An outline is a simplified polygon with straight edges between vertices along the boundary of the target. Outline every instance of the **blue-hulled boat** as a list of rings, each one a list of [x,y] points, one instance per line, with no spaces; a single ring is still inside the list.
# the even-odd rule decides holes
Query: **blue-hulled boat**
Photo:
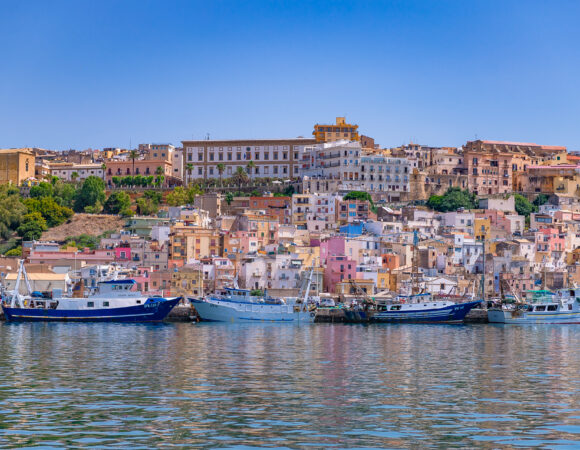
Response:
[[[172,309],[180,301],[181,297],[168,298],[144,295],[134,289],[136,281],[127,279],[100,282],[95,292],[90,295],[79,297],[62,296],[62,290],[54,290],[50,293],[30,292],[30,287],[23,264],[21,264],[15,288],[13,292],[5,296],[2,306],[6,319],[10,321],[88,321],[111,322],[158,322],[164,320]],[[19,287],[22,277],[26,282],[30,294],[26,295],[20,294]]]
[[[357,309],[345,310],[345,317],[347,322],[388,323],[461,323],[470,310],[480,304],[482,300],[459,303],[448,301],[434,301],[431,294],[418,294],[409,296],[399,296],[398,301],[388,304],[380,305],[375,309],[366,310],[359,308]]]

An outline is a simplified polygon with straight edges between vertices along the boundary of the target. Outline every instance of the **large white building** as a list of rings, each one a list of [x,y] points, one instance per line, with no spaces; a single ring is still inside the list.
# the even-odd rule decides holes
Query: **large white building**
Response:
[[[297,178],[301,176],[304,163],[303,158],[306,146],[314,144],[314,139],[297,138],[295,139],[246,140],[217,140],[183,141],[184,155],[183,165],[187,182],[197,179],[220,178],[218,164],[223,166],[222,178],[232,177],[240,166],[245,171],[253,178]],[[250,161],[254,167],[249,167]]]
[[[59,178],[64,181],[82,181],[91,176],[95,176],[102,178],[104,174],[101,163],[78,164],[72,163],[50,163],[49,166],[50,174]]]
[[[376,192],[387,193],[390,200],[396,200],[400,197],[399,193],[410,192],[410,175],[417,162],[410,161],[406,158],[364,153],[359,142],[343,141],[337,141],[332,143],[320,144],[305,148],[303,175],[308,176],[310,182],[317,180],[341,180],[340,189],[345,191],[350,190],[361,190],[369,192]]]

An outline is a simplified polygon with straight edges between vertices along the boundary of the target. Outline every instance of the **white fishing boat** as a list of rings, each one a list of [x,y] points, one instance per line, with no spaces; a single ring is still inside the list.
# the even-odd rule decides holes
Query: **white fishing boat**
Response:
[[[528,291],[529,300],[524,302],[520,301],[514,304],[506,304],[488,309],[488,322],[493,323],[516,324],[580,324],[580,288],[573,288],[569,289],[562,289],[555,292],[544,290]]]
[[[235,288],[226,288],[226,295],[214,295],[199,299],[193,298],[188,298],[200,317],[204,321],[229,322],[277,322],[310,323],[314,321],[315,315],[314,309],[309,301],[308,295],[311,283],[312,271],[311,272],[303,296],[296,299],[274,299],[267,296],[251,296],[251,290]]]

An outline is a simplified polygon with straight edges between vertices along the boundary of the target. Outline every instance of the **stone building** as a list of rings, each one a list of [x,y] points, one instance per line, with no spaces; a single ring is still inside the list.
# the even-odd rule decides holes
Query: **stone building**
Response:
[[[35,176],[35,159],[34,152],[29,148],[20,148],[16,149],[0,149],[0,184],[10,183],[18,186],[22,184],[23,181]]]

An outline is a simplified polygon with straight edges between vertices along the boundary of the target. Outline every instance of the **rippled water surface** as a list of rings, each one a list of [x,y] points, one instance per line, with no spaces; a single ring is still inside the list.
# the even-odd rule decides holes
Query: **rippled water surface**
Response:
[[[183,446],[360,447],[506,447],[515,446],[579,447],[580,432],[580,326],[467,326],[393,325],[379,326],[313,325],[302,326],[257,324],[245,325],[211,324],[124,325],[120,324],[5,324],[0,324],[0,446],[72,447],[76,446],[121,447]]]

